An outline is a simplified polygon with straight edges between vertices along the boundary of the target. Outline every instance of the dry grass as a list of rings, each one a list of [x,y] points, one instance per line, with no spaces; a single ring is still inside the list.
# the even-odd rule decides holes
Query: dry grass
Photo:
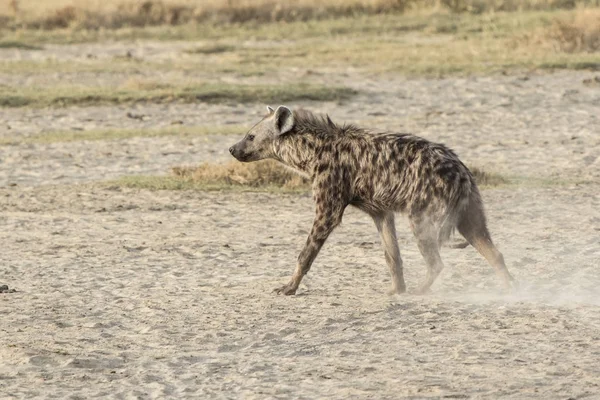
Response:
[[[255,101],[280,103],[301,100],[344,100],[354,93],[349,88],[301,87],[296,83],[313,81],[326,82],[323,77],[331,71],[353,70],[358,73],[398,73],[408,76],[442,77],[449,75],[488,74],[540,69],[585,69],[600,70],[598,47],[600,9],[586,8],[564,11],[529,11],[505,13],[474,13],[485,3],[486,10],[539,9],[574,6],[575,2],[552,0],[427,1],[403,14],[384,7],[407,7],[391,0],[299,0],[295,2],[277,2],[277,10],[295,15],[295,7],[310,7],[322,13],[327,7],[354,7],[353,13],[332,14],[317,21],[300,17],[288,23],[247,23],[243,24],[195,23],[172,26],[161,22],[166,9],[172,6],[198,7],[226,12],[273,4],[267,0],[246,1],[216,0],[202,2],[166,0],[154,9],[156,2],[108,0],[102,2],[49,0],[39,5],[39,16],[47,16],[60,7],[74,7],[104,15],[116,13],[123,17],[128,12],[116,12],[122,7],[149,7],[149,22],[135,22],[136,28],[87,30],[83,29],[27,30],[4,31],[0,47],[32,49],[33,44],[146,39],[194,41],[194,45],[168,60],[150,56],[131,57],[62,59],[54,56],[53,46],[48,46],[48,57],[0,58],[0,73],[42,75],[52,73],[73,74],[49,87],[0,88],[0,106],[13,107],[32,106],[36,107],[127,103],[136,102],[246,102]],[[273,77],[272,82],[281,82],[282,77],[294,84],[289,91],[280,86],[269,89],[216,84],[186,86],[189,81],[181,79],[174,86],[98,88],[85,79],[83,88],[63,86],[65,81],[78,80],[78,73],[91,73],[153,76],[174,71],[202,76],[205,81],[218,82],[222,76],[235,77],[238,81],[257,82],[246,77]],[[25,7],[34,3],[22,1],[17,12],[6,11],[24,22],[33,11]],[[449,9],[460,11],[462,6],[472,13],[450,13]],[[70,28],[84,27],[76,17]],[[366,6],[375,8],[370,11],[359,11]]]
[[[277,188],[294,191],[301,190],[308,190],[309,186],[308,180],[289,169],[285,168],[282,164],[270,160],[251,163],[242,163],[235,161],[225,164],[215,164],[205,163],[196,167],[176,167],[172,170],[175,177],[179,179],[186,180],[209,187],[240,186],[250,188]]]
[[[0,15],[3,20],[3,26],[33,29],[57,29],[73,27],[83,29],[113,29],[127,27],[140,27],[164,25],[174,26],[194,22],[207,23],[258,23],[303,21],[377,14],[402,13],[411,10],[431,9],[441,11],[479,13],[501,11],[542,10],[565,8],[570,9],[580,5],[598,4],[598,0],[337,0],[298,0],[291,2],[280,0],[206,0],[201,2],[189,0],[109,0],[100,2],[96,0],[50,0],[42,2],[11,0],[0,0]]]
[[[566,53],[587,52],[595,52],[600,51],[600,10],[583,10],[569,19],[556,21],[545,33],[546,38],[557,48],[561,51]]]
[[[29,7],[27,3],[16,1],[24,7],[8,7],[2,12],[10,25],[33,29],[57,29],[71,27],[86,29],[136,27],[166,25],[179,25],[192,22],[231,23],[243,23],[248,22],[259,23],[285,21],[301,21],[353,15],[403,11],[409,3],[414,3],[414,0],[359,0],[349,1],[331,0],[323,2],[312,0],[303,0],[292,2],[269,0],[247,1],[236,1],[216,0],[199,2],[187,1],[152,0],[136,1],[114,1],[100,2],[87,0],[78,2],[70,1],[49,1],[41,10]]]
[[[63,61],[0,60],[0,72],[10,74],[30,72],[38,74],[52,71],[69,73],[92,72],[152,73],[172,70],[200,72],[210,79],[217,75],[258,76],[278,76],[283,71],[297,71],[293,75],[304,81],[312,79],[301,74],[311,71],[352,68],[359,72],[400,73],[410,76],[432,76],[484,74],[543,68],[600,69],[600,61],[595,53],[598,9],[582,8],[568,11],[535,11],[508,13],[462,14],[418,12],[404,14],[346,17],[317,21],[265,24],[214,25],[209,23],[110,30],[60,30],[46,31],[34,30],[16,31],[5,36],[5,40],[21,43],[70,43],[74,41],[151,39],[168,40],[193,40],[197,45],[184,51],[184,55],[167,60],[125,58]],[[3,103],[21,104],[25,99],[12,97]]]
[[[282,192],[306,192],[310,190],[310,183],[308,179],[287,168],[276,161],[268,160],[252,163],[243,163],[235,161],[225,164],[217,164],[205,163],[195,167],[176,167],[172,169],[172,177],[125,177],[117,183],[123,186],[156,190],[181,190],[185,189],[208,190],[236,190]],[[499,175],[486,172],[478,168],[473,168],[472,172],[479,185],[484,188],[494,187],[508,184],[509,180]]]
[[[577,53],[592,53],[600,51],[600,9],[580,9],[573,13],[554,19],[550,24],[519,35],[513,41],[514,45],[522,48],[543,49],[547,52],[572,54]],[[596,65],[600,67],[600,61],[596,56]]]

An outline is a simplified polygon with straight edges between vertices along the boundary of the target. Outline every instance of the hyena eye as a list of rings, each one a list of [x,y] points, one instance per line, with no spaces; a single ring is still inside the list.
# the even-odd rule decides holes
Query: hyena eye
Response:
[[[248,141],[253,141],[255,137],[254,135],[248,135],[247,138]]]

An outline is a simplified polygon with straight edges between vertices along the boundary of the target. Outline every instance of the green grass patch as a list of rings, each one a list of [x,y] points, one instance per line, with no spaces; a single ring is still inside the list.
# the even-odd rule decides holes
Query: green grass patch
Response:
[[[600,61],[599,56],[594,56],[595,60],[579,60],[581,61],[575,60],[563,61],[559,60],[548,62],[541,63],[538,67],[541,69],[555,70],[566,69],[581,70],[600,71]]]
[[[168,176],[126,176],[113,181],[106,182],[106,186],[115,186],[127,188],[151,190],[153,191],[162,190],[186,190],[211,191],[257,192],[286,193],[304,193],[310,190],[309,187],[300,189],[298,188],[287,188],[274,185],[252,186],[235,185],[199,182],[178,177]]]
[[[275,103],[292,102],[305,100],[320,101],[340,101],[348,99],[358,93],[354,90],[342,87],[330,87],[322,85],[299,84],[277,85],[239,85],[221,83],[171,87],[163,84],[149,85],[133,88],[67,87],[60,86],[42,87],[26,87],[18,90],[18,95],[14,94],[17,89],[9,87],[0,87],[0,107],[58,107],[108,105],[135,103],[169,103],[174,102],[193,103],[197,102],[214,103]]]
[[[206,186],[192,181],[169,176],[145,176],[128,176],[120,178],[116,180],[107,182],[107,185],[111,186],[115,185],[116,186],[139,189],[156,190],[206,190]]]
[[[0,138],[0,145],[35,144],[45,144],[66,142],[83,141],[120,140],[141,137],[149,138],[175,136],[185,138],[212,135],[241,135],[248,130],[249,126],[235,125],[222,125],[218,126],[175,126],[157,129],[108,129],[73,131],[54,131],[33,135],[22,139],[9,137],[5,138]]]
[[[0,49],[12,49],[35,50],[43,50],[43,46],[34,45],[19,41],[13,40],[5,41],[1,40],[0,43]]]
[[[7,107],[12,108],[28,106],[30,102],[28,98],[24,96],[6,94],[2,92],[8,93],[8,88],[0,86],[0,107]]]
[[[53,59],[33,60],[4,60],[0,59],[0,73],[17,75],[28,74],[42,75],[49,73],[74,74],[85,73],[97,73],[106,74],[113,73],[132,74],[140,70],[147,71],[165,71],[169,66],[158,63],[150,62],[146,62],[142,65],[136,62],[116,59],[110,60],[94,60],[94,62],[75,60],[57,60]]]
[[[236,47],[232,45],[220,44],[215,44],[211,45],[208,45],[184,51],[189,54],[216,54],[235,51]]]

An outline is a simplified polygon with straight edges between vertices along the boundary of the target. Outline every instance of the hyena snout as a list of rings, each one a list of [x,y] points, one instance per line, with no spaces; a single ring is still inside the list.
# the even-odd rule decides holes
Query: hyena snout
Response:
[[[245,147],[239,144],[241,143],[236,143],[236,144],[230,147],[229,150],[230,154],[238,160],[241,161],[247,161],[250,157],[251,155],[242,147]]]

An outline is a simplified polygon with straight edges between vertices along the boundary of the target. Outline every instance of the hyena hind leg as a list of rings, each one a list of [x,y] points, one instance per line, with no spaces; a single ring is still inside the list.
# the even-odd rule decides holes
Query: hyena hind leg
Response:
[[[392,281],[392,294],[400,294],[406,292],[406,287],[403,275],[403,265],[396,235],[394,213],[392,212],[388,212],[382,214],[372,215],[374,221],[378,230],[384,249],[385,257],[390,273]]]
[[[427,293],[437,277],[444,267],[439,251],[440,244],[439,241],[439,232],[431,222],[426,219],[421,218],[409,217],[411,227],[417,242],[419,250],[425,260],[427,267],[427,273],[426,278],[417,291],[418,295]]]
[[[504,285],[508,290],[512,287],[516,287],[517,283],[509,272],[505,264],[503,255],[496,247],[492,241],[491,236],[487,228],[485,216],[483,209],[480,202],[471,201],[468,208],[464,210],[463,214],[460,218],[457,225],[458,230],[464,237],[488,262],[495,269],[498,276],[502,279]]]

